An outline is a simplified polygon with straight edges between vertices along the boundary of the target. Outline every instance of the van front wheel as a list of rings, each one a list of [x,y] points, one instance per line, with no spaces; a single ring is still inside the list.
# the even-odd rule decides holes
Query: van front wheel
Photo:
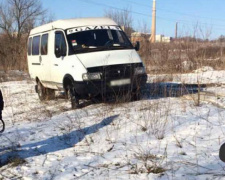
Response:
[[[73,109],[79,108],[79,100],[76,96],[76,92],[75,94],[74,88],[70,87],[66,88],[68,89],[68,98],[71,103],[72,110]]]
[[[141,98],[141,90],[139,89],[134,91],[133,91],[131,100],[134,101],[139,101]]]

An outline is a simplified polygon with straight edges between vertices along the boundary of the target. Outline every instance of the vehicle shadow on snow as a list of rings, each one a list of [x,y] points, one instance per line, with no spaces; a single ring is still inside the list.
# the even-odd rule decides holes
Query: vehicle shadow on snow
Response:
[[[170,97],[178,97],[189,94],[193,94],[203,91],[206,86],[205,84],[199,84],[201,85],[195,84],[184,84],[168,82],[163,82],[159,83],[147,83],[142,93],[143,95],[143,99],[154,99]]]
[[[115,116],[111,116],[104,119],[99,123],[85,128],[73,131],[67,134],[64,134],[60,136],[55,136],[42,141],[37,142],[24,145],[23,145],[15,150],[1,154],[0,155],[0,167],[6,165],[11,162],[13,158],[21,158],[23,159],[36,156],[43,155],[50,153],[51,153],[73,147],[78,143],[82,141],[85,137],[86,136],[95,133],[100,129],[105,127],[112,123],[119,115],[113,115]],[[0,148],[0,152],[2,151]]]

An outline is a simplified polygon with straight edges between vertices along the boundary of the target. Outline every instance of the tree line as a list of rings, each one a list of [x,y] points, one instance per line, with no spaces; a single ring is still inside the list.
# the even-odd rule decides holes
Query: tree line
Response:
[[[27,39],[29,35],[30,30],[36,26],[43,24],[47,22],[51,21],[51,15],[44,9],[40,0],[4,0],[0,5],[0,69],[5,71],[14,69],[21,70],[27,70],[26,49],[27,43]]]

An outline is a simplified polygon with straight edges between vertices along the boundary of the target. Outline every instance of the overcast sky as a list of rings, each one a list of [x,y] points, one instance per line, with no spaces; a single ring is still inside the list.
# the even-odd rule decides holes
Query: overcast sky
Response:
[[[175,31],[175,25],[178,21],[178,33],[180,36],[189,35],[193,35],[196,25],[201,28],[201,32],[198,30],[198,36],[205,36],[210,34],[210,39],[214,39],[221,35],[225,35],[225,0],[156,0],[157,4],[157,34],[162,34],[174,37]],[[55,20],[62,19],[72,18],[77,17],[99,17],[104,16],[105,10],[110,9],[123,9],[129,7],[132,12],[132,16],[134,21],[134,26],[135,30],[142,31],[145,24],[150,33],[152,0],[41,0],[44,7],[49,9],[55,17]]]

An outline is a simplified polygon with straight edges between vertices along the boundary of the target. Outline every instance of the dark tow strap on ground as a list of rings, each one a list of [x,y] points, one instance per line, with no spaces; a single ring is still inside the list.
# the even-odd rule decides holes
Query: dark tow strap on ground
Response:
[[[3,120],[1,119],[0,118],[1,123],[2,123],[0,127],[1,127],[0,132],[1,133],[3,133],[5,129],[5,124]]]
[[[220,148],[219,153],[219,157],[221,161],[225,162],[225,142]]]
[[[3,96],[1,90],[0,91],[0,122],[1,120],[0,124],[1,122],[0,127],[0,133],[4,132],[5,128],[5,124],[3,120],[2,119],[2,112],[4,108],[4,103]]]

